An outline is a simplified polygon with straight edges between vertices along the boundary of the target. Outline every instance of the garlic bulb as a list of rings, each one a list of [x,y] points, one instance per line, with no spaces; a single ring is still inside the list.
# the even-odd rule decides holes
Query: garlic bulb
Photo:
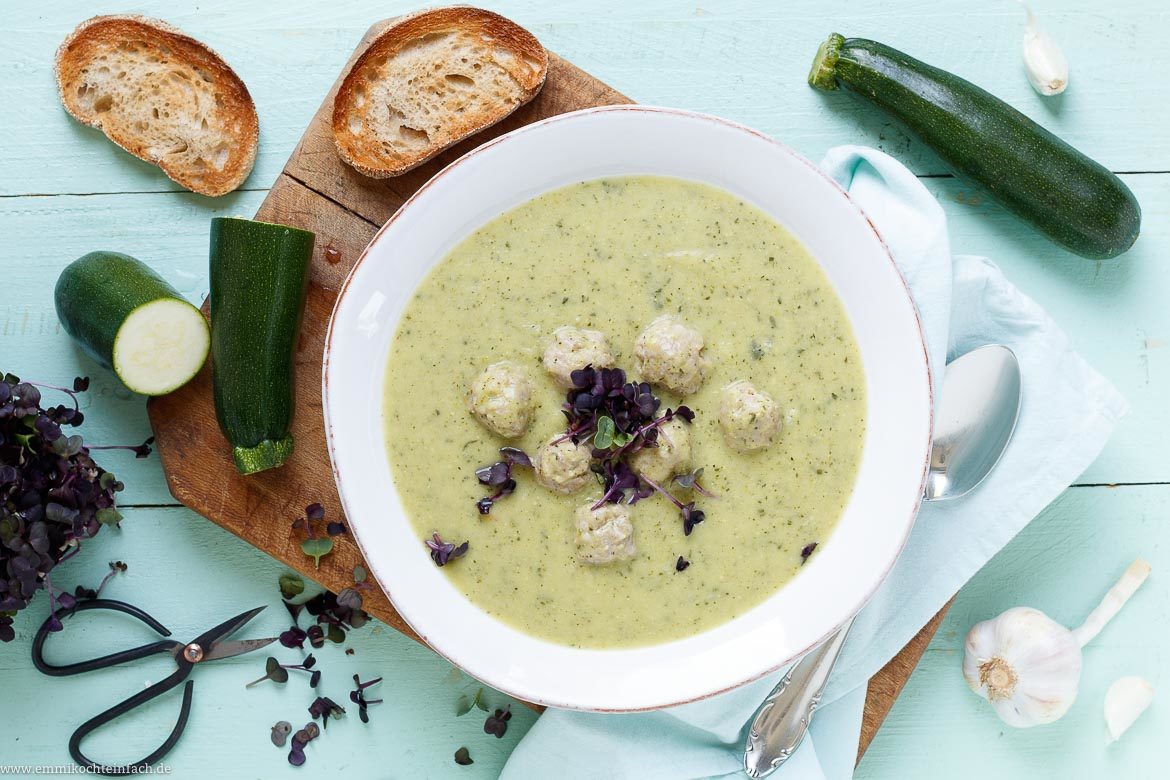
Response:
[[[1038,610],[1025,607],[1011,608],[995,618],[976,624],[967,635],[963,665],[964,676],[971,690],[989,701],[1001,719],[1010,726],[1023,728],[1052,722],[1065,715],[1077,696],[1082,662],[1081,648],[1097,634],[1145,580],[1151,570],[1149,564],[1139,558],[1131,565],[1080,627],[1070,631]]]
[[[1067,87],[1069,79],[1069,67],[1066,57],[1051,37],[1039,26],[1033,13],[1028,5],[1020,0],[1027,14],[1027,22],[1023,42],[1023,54],[1026,74],[1034,89],[1041,95],[1050,96],[1063,92]]]
[[[1116,742],[1145,710],[1152,701],[1154,691],[1152,685],[1142,677],[1128,676],[1119,679],[1113,683],[1106,694],[1104,704],[1104,714],[1109,735],[1109,742]]]

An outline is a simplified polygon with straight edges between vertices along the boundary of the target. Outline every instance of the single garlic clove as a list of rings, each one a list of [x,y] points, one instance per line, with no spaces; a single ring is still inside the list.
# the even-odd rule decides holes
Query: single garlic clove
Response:
[[[1104,702],[1104,712],[1110,743],[1117,741],[1145,710],[1152,702],[1154,690],[1151,684],[1141,677],[1127,676],[1119,679],[1112,684],[1106,694]]]
[[[1031,608],[1017,607],[1006,611],[998,617],[976,624],[967,636],[963,666],[964,677],[973,691],[989,701],[1001,719],[1010,726],[1022,728],[1053,722],[1063,716],[1075,700],[1078,690],[1082,659],[1080,647],[1070,631],[1039,611]]]
[[[1027,14],[1027,23],[1023,40],[1023,55],[1026,74],[1034,89],[1042,95],[1051,96],[1063,92],[1067,87],[1069,79],[1069,66],[1065,55],[1057,44],[1038,24],[1034,15],[1028,5],[1020,0]]]

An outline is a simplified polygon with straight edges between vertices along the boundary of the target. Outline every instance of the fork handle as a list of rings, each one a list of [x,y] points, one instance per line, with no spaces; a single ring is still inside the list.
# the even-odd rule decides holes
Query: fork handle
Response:
[[[788,671],[766,699],[752,720],[745,747],[744,770],[751,778],[761,778],[770,774],[791,756],[804,738],[825,687],[853,621],[850,620],[821,644],[809,652]]]

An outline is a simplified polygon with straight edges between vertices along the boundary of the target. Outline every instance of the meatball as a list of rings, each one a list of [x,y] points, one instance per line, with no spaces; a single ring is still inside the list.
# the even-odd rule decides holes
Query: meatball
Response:
[[[782,428],[782,413],[777,403],[769,394],[756,388],[752,383],[746,380],[739,380],[728,385],[722,389],[718,417],[725,439],[730,447],[739,452],[748,452],[760,450],[769,446]]]
[[[702,334],[682,322],[677,316],[663,315],[654,320],[635,340],[634,351],[641,380],[663,387],[680,396],[691,395],[700,388],[711,368],[710,362],[704,353],[704,340]]]
[[[552,337],[543,354],[543,365],[558,386],[567,389],[572,387],[571,372],[591,365],[596,368],[606,368],[614,366],[614,358],[609,348],[605,335],[599,331],[581,329],[571,326],[562,326],[553,331]]]
[[[640,449],[630,457],[630,467],[642,477],[653,482],[661,484],[674,475],[685,472],[691,464],[691,434],[689,424],[678,417],[674,418],[658,427],[657,446]]]
[[[633,536],[634,530],[629,518],[630,508],[624,505],[606,503],[594,511],[591,504],[582,505],[576,510],[575,517],[577,555],[579,561],[586,564],[601,565],[632,559],[637,552]]]
[[[468,396],[468,408],[480,423],[490,431],[504,438],[515,438],[525,434],[534,413],[533,384],[527,372],[520,366],[510,361],[501,361],[490,365],[481,372],[472,383]]]
[[[578,490],[590,481],[591,471],[592,447],[586,443],[576,444],[571,440],[557,435],[541,446],[533,459],[533,464],[537,481],[546,488],[555,492],[569,494]]]

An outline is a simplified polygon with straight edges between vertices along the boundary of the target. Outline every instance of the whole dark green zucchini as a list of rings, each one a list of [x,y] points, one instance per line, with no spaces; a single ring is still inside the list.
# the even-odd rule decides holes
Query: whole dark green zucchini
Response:
[[[936,152],[956,172],[982,185],[994,199],[1057,243],[1082,256],[1095,259],[1113,258],[1129,249],[1139,234],[1141,213],[1135,196],[1118,177],[998,98],[958,76],[926,64],[879,42],[833,35],[819,48],[809,76],[810,86],[830,91],[842,85],[895,117]]]
[[[236,218],[214,218],[211,227],[210,252],[210,303],[214,401],[219,424],[231,446],[237,471],[246,475],[281,465],[293,450],[293,440],[289,431],[293,414],[294,363],[315,235],[297,228]]]

